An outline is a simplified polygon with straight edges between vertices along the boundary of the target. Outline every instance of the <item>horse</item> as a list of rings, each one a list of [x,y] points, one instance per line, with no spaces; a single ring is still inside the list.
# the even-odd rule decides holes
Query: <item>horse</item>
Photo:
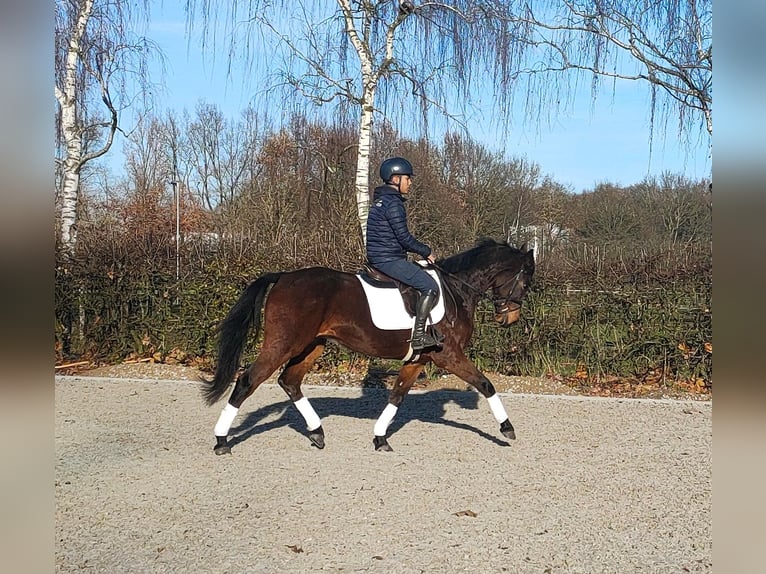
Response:
[[[320,418],[300,389],[303,378],[322,353],[329,339],[366,356],[404,360],[385,407],[374,426],[373,444],[376,451],[392,451],[386,435],[392,420],[412,385],[429,362],[455,375],[472,386],[486,399],[502,435],[515,440],[515,430],[493,385],[467,357],[464,350],[474,331],[474,314],[480,299],[487,298],[494,304],[494,320],[506,327],[518,321],[523,300],[530,287],[535,269],[534,250],[484,238],[469,249],[434,263],[442,285],[440,296],[444,305],[444,317],[435,325],[443,339],[441,348],[426,349],[413,356],[409,342],[410,330],[381,330],[373,323],[368,301],[357,274],[319,267],[263,274],[248,285],[219,326],[217,365],[212,379],[202,378],[204,400],[210,406],[220,400],[237,375],[241,356],[250,332],[258,336],[263,309],[263,340],[257,359],[243,368],[237,377],[235,386],[214,428],[216,454],[231,454],[228,433],[242,403],[282,365],[278,383],[304,418],[311,444],[321,450],[325,445],[325,435]]]

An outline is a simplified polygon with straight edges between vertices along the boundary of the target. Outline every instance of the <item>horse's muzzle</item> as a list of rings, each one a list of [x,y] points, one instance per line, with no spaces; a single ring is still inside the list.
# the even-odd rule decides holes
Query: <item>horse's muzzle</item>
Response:
[[[496,311],[495,316],[496,321],[503,326],[509,326],[519,320],[520,316],[520,304],[512,303]]]

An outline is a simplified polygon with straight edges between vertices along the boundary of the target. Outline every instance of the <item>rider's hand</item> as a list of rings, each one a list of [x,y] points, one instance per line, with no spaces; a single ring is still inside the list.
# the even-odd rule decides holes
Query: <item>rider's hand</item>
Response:
[[[435,263],[435,257],[432,252],[427,258],[427,261],[431,264]]]

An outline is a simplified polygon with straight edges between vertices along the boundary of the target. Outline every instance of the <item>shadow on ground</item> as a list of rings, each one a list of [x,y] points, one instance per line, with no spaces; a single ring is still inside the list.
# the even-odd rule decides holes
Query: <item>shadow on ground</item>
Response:
[[[431,424],[437,424],[472,432],[498,445],[509,446],[508,442],[491,435],[473,426],[445,418],[447,404],[453,403],[465,409],[478,409],[480,396],[477,392],[466,392],[446,390],[435,390],[421,393],[411,393],[405,398],[388,430],[387,436],[390,437],[410,422],[415,420]],[[229,443],[232,447],[245,441],[254,436],[282,427],[286,426],[303,435],[308,436],[304,419],[288,399],[258,409],[247,414],[240,424],[231,428]],[[363,386],[361,395],[353,398],[313,396],[309,397],[312,405],[322,419],[331,416],[339,416],[373,420],[377,420],[387,403],[388,391],[381,387]],[[372,438],[372,424],[369,431]],[[257,396],[257,392],[250,400]]]

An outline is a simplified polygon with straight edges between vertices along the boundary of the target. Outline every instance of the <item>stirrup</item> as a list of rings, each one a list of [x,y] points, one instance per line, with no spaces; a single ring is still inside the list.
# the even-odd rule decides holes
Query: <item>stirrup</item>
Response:
[[[414,351],[422,351],[426,349],[442,349],[442,343],[428,333],[424,333],[423,337],[413,337],[410,341],[410,345]]]
[[[445,339],[444,335],[437,330],[433,325],[427,327],[426,333],[429,333],[431,337],[435,340],[437,345],[441,347]]]

